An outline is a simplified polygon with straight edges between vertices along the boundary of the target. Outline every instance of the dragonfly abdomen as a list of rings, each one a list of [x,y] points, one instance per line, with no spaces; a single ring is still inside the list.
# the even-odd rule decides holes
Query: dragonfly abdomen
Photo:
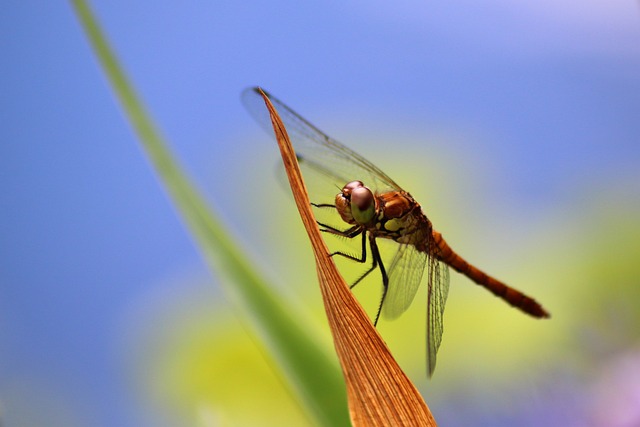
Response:
[[[451,249],[442,236],[442,235],[434,230],[433,235],[434,243],[438,249],[437,258],[455,270],[463,274],[479,285],[484,287],[498,297],[504,300],[511,305],[537,318],[545,318],[550,317],[548,312],[536,301],[532,298],[492,277],[470,264]]]

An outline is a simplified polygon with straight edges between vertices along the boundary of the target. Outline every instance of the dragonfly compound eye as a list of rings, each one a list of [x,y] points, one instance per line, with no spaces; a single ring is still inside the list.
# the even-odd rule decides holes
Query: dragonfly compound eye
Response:
[[[376,209],[375,198],[371,190],[366,187],[362,186],[352,190],[351,195],[351,210],[354,220],[362,225],[368,223],[375,217]]]
[[[346,197],[350,197],[351,193],[356,189],[364,187],[364,184],[360,181],[353,181],[348,183],[344,186],[342,190],[342,194]]]

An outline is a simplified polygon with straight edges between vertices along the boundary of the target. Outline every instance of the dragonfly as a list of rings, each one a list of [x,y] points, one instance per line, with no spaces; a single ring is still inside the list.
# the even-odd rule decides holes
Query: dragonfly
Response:
[[[382,281],[382,296],[373,322],[375,326],[380,318],[395,319],[407,310],[412,303],[422,281],[423,273],[427,270],[427,315],[426,336],[427,375],[431,377],[435,369],[437,352],[443,335],[443,315],[449,287],[449,267],[462,274],[514,307],[535,318],[547,318],[551,315],[534,299],[496,279],[469,263],[451,248],[440,233],[434,229],[431,222],[417,201],[379,168],[343,144],[328,136],[278,99],[265,91],[284,123],[301,167],[313,206],[319,210],[328,210],[338,217],[336,224],[318,221],[321,231],[351,240],[359,239],[359,253],[333,252],[330,256],[338,256],[366,265],[366,271],[351,285],[352,289],[372,272],[378,270]],[[242,94],[242,102],[251,115],[269,134],[273,135],[271,121],[258,87],[245,89]],[[393,242],[393,254],[384,258],[392,260],[385,266],[379,245],[381,239]]]

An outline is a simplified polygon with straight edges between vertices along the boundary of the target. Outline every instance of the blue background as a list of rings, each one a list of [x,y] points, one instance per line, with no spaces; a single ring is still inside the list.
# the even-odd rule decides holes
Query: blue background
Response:
[[[93,1],[94,10],[130,78],[187,170],[259,264],[277,276],[279,268],[260,254],[272,244],[261,230],[261,205],[251,198],[279,187],[272,176],[278,156],[238,102],[241,89],[259,83],[329,133],[371,158],[391,175],[402,168],[402,157],[410,157],[414,168],[397,179],[407,187],[433,173],[441,179],[430,186],[439,190],[432,203],[454,205],[452,219],[440,226],[457,236],[478,232],[477,242],[491,240],[508,252],[514,239],[492,237],[514,227],[513,236],[523,235],[530,222],[572,224],[587,205],[611,211],[637,208],[640,192],[640,10],[637,2],[529,1],[516,3],[500,0],[461,2],[422,1],[374,2],[193,2]],[[208,295],[212,301],[222,297],[143,154],[104,77],[69,4],[30,0],[5,4],[0,19],[0,119],[0,174],[2,181],[0,236],[0,410],[9,425],[71,425],[120,426],[157,425],[130,381],[131,331],[153,301],[188,290]],[[481,253],[485,243],[469,243],[466,253]],[[605,220],[589,227],[595,231],[610,224]],[[291,248],[279,247],[282,264]],[[501,418],[490,418],[487,423],[498,425]],[[262,181],[275,181],[266,191]]]

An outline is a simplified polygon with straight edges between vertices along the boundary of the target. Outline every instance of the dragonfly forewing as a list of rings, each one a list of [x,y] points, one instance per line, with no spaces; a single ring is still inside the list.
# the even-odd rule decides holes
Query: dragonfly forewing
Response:
[[[317,203],[332,203],[335,195],[346,183],[356,180],[366,182],[368,187],[377,192],[402,189],[392,179],[369,161],[339,142],[325,134],[272,95],[265,92],[278,112],[286,128],[299,160],[306,181],[310,181],[307,185],[309,189],[311,200]],[[242,92],[242,101],[246,108],[254,118],[269,134],[273,135],[270,117],[263,100],[257,88],[248,88]],[[314,179],[307,179],[307,171],[314,175]],[[319,193],[320,199],[313,193]],[[325,200],[330,194],[331,200]],[[321,185],[315,185],[316,180]]]

